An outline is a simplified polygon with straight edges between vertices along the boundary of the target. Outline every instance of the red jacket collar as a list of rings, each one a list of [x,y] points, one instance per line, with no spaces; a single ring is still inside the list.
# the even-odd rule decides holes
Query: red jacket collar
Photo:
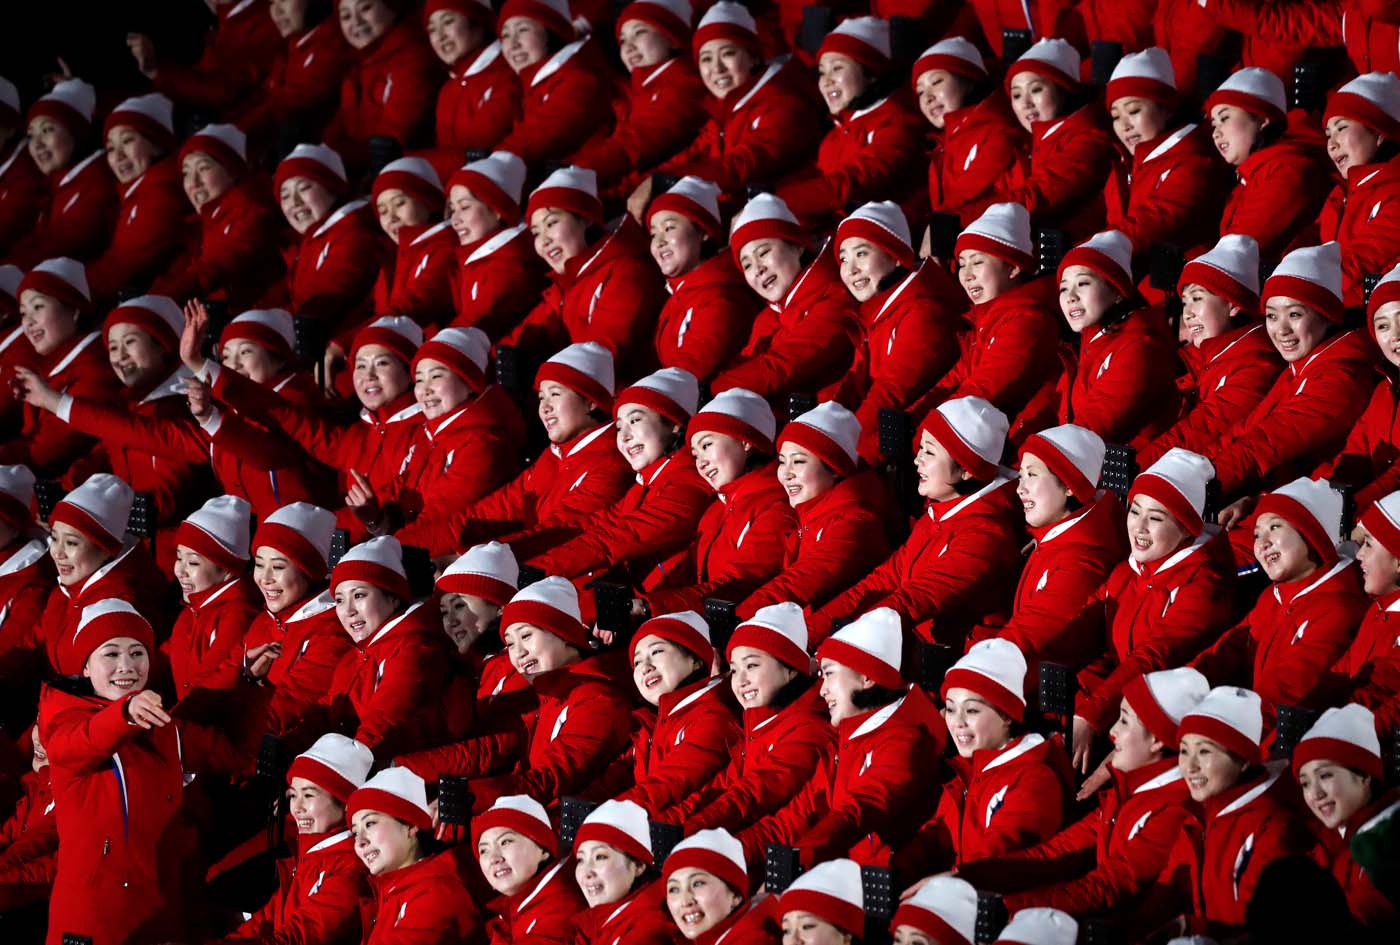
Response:
[[[727,504],[737,502],[740,498],[766,491],[776,487],[776,463],[769,462],[743,474],[716,493],[719,500]]]
[[[703,260],[693,269],[686,273],[667,278],[667,285],[672,295],[684,290],[702,286],[723,285],[746,286],[742,273],[733,261],[732,254],[726,251],[717,253],[707,260]]]

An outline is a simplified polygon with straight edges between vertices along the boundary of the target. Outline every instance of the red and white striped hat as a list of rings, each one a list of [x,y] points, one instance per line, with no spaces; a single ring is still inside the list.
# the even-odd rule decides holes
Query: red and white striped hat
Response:
[[[92,125],[96,103],[96,92],[92,85],[80,79],[73,78],[58,81],[51,90],[31,104],[26,120],[27,125],[40,116],[49,117],[67,126],[80,138]]]
[[[1236,755],[1252,763],[1258,763],[1262,760],[1261,747],[1263,736],[1263,713],[1261,697],[1255,691],[1231,686],[1220,686],[1212,689],[1200,703],[1183,717],[1178,727],[1178,741],[1189,734],[1197,735],[1215,742]]]
[[[701,432],[713,432],[728,436],[747,444],[765,455],[773,455],[777,421],[767,400],[752,392],[741,388],[732,388],[717,395],[694,415],[688,425],[688,432],[692,439]]]
[[[839,476],[846,476],[854,471],[858,462],[857,446],[861,433],[861,424],[852,412],[835,401],[827,401],[801,415],[784,427],[779,437],[779,448],[783,442],[791,442],[813,454]]]
[[[538,369],[535,379],[535,387],[546,381],[555,381],[590,401],[599,409],[611,411],[614,397],[614,362],[611,352],[598,343],[589,341],[570,345],[551,357]]]
[[[1134,281],[1132,275],[1132,246],[1127,237],[1119,230],[1106,230],[1096,234],[1066,253],[1058,267],[1057,278],[1062,280],[1067,269],[1076,266],[1090,269],[1104,278],[1125,298],[1134,294]]]
[[[13,529],[23,531],[34,525],[34,488],[36,479],[31,470],[25,465],[0,465],[0,521]]]
[[[1125,55],[1114,69],[1105,91],[1105,100],[1109,105],[1123,98],[1139,98],[1158,103],[1167,107],[1174,107],[1179,98],[1174,71],[1170,56],[1164,49],[1156,46]]]
[[[320,185],[337,197],[342,196],[348,191],[348,177],[343,160],[338,152],[324,144],[299,144],[277,166],[274,177],[274,196],[278,193],[286,181],[298,177],[306,178]]]
[[[573,213],[591,223],[601,223],[603,219],[603,207],[598,195],[596,172],[591,169],[569,165],[552,172],[530,195],[525,217],[527,221],[533,218],[535,213],[543,209],[558,209]]]
[[[407,768],[391,767],[381,771],[352,793],[347,801],[346,818],[351,821],[355,813],[363,810],[376,811],[424,831],[432,830],[432,817],[426,795],[426,784],[422,778]]]
[[[1025,272],[1032,270],[1035,264],[1029,211],[1022,205],[1017,203],[992,204],[971,224],[961,232],[955,243],[955,256],[967,251],[983,252],[999,258]]]
[[[699,385],[694,375],[681,368],[663,368],[644,377],[618,394],[615,400],[614,416],[619,416],[626,404],[637,404],[647,408],[678,424],[684,425],[697,410],[699,397]]]
[[[566,0],[507,0],[501,7],[497,20],[499,30],[510,18],[523,17],[534,20],[551,33],[567,42],[571,42],[576,38],[577,34]]]
[[[1209,682],[1199,671],[1189,667],[1178,667],[1137,676],[1124,687],[1123,696],[1154,738],[1174,750],[1178,747],[1177,732],[1181,719],[1200,704],[1210,690]]]
[[[408,582],[402,560],[402,544],[393,536],[377,536],[353,547],[341,558],[332,571],[329,587],[332,592],[343,582],[352,581],[368,584],[395,596],[401,601],[410,600],[414,596]]]
[[[1377,780],[1384,777],[1383,759],[1374,714],[1370,709],[1354,702],[1343,706],[1326,709],[1295,746],[1292,757],[1292,767],[1295,774],[1307,763],[1318,760],[1332,761]]]
[[[124,99],[108,116],[104,124],[104,137],[109,136],[114,128],[122,126],[129,127],[145,137],[163,152],[168,152],[175,144],[173,125],[173,104],[169,98],[159,93],[151,93]]]
[[[1323,567],[1330,567],[1338,562],[1337,544],[1340,540],[1343,511],[1343,498],[1326,480],[1301,477],[1261,497],[1255,509],[1255,517],[1270,513],[1279,515],[1297,530],[1313,553],[1317,555]]]
[[[917,264],[905,213],[892,201],[867,202],[839,223],[836,232],[835,246],[838,250],[845,241],[851,239],[865,240],[894,258],[898,264],[910,270]]]
[[[664,863],[663,881],[679,870],[688,868],[702,870],[713,875],[729,886],[733,892],[743,898],[747,898],[749,889],[748,873],[742,843],[724,828],[698,830],[675,845]]]
[[[123,546],[134,494],[129,484],[115,475],[107,473],[95,473],[67,494],[55,506],[50,515],[50,523],[62,523],[75,529],[97,544],[104,552],[114,556],[120,552]]]
[[[782,894],[779,900],[779,913],[800,912],[811,914],[845,932],[858,936],[863,934],[865,916],[861,867],[853,860],[841,858],[819,864],[797,878]]]
[[[816,656],[820,660],[829,659],[858,673],[885,689],[902,689],[901,658],[903,643],[903,630],[901,616],[891,608],[880,607],[863,614],[825,640],[818,648]]]
[[[937,875],[925,882],[912,897],[900,903],[891,923],[891,929],[906,925],[934,938],[941,945],[974,945],[978,907],[978,894],[973,886],[961,878],[945,875]]]
[[[525,795],[506,795],[498,798],[486,811],[472,819],[472,830],[473,844],[478,844],[483,834],[490,829],[503,828],[510,830],[531,841],[551,855],[557,854],[558,838],[545,808],[535,799]]]
[[[1324,116],[1324,124],[1336,116],[1354,119],[1390,140],[1400,137],[1400,79],[1390,72],[1372,72],[1357,77],[1329,95]]]
[[[443,185],[436,171],[430,163],[420,157],[403,157],[390,162],[377,174],[372,185],[371,200],[376,203],[385,190],[396,189],[418,200],[427,207],[434,216],[442,211],[445,197]]]
[[[660,615],[643,622],[634,634],[632,651],[635,656],[637,645],[647,636],[655,636],[672,643],[692,654],[708,669],[713,659],[714,653],[707,621],[692,609]]]
[[[1097,484],[1101,476],[1105,453],[1105,445],[1101,437],[1085,428],[1070,423],[1043,430],[1027,438],[1020,449],[1021,456],[1032,454],[1043,462],[1052,474],[1061,480],[1079,502],[1089,504],[1097,494]]]
[[[471,390],[478,393],[486,387],[486,373],[491,345],[489,337],[477,327],[449,327],[439,331],[430,339],[419,346],[412,360],[412,367],[416,370],[417,366],[425,360],[432,360],[443,364],[466,383]]]
[[[56,257],[39,262],[20,280],[16,296],[21,298],[24,292],[32,290],[51,297],[71,308],[83,311],[92,301],[84,264],[69,257]]]
[[[732,661],[734,650],[739,647],[758,649],[805,675],[810,672],[811,662],[808,652],[808,633],[802,608],[794,602],[784,602],[759,608],[754,615],[737,626],[729,641],[726,658]]]
[[[1205,527],[1203,519],[1208,482],[1215,477],[1215,468],[1205,456],[1174,446],[1134,480],[1128,497],[1130,503],[1137,494],[1145,495],[1162,504],[1186,531],[1193,535],[1199,535]]]
[[[702,231],[718,242],[723,236],[719,206],[720,188],[713,183],[695,176],[688,175],[683,177],[665,192],[653,199],[646,212],[646,224],[650,228],[652,218],[657,212],[669,211],[679,214],[695,223]]]
[[[257,528],[252,544],[255,553],[258,548],[268,547],[284,555],[315,584],[319,584],[326,571],[335,524],[335,516],[327,510],[307,502],[295,502],[281,507],[268,516]]]
[[[1010,921],[1003,929],[993,945],[1075,945],[1078,937],[1078,921],[1067,913],[1058,909],[1043,907],[1022,908],[1012,916]]]
[[[927,433],[948,451],[955,461],[976,480],[984,482],[996,479],[1009,428],[1009,421],[1003,412],[986,400],[973,396],[946,400],[927,415],[920,427],[920,435]]]
[[[630,858],[650,866],[655,862],[651,847],[650,830],[647,811],[634,801],[613,799],[602,802],[583,822],[576,833],[574,846],[577,850],[584,842],[598,842],[614,848]]]
[[[688,0],[634,0],[625,6],[617,16],[615,34],[620,40],[623,25],[629,21],[640,21],[648,24],[663,34],[677,50],[684,50],[690,38],[693,10]]]
[[[1208,116],[1218,106],[1224,105],[1237,107],[1277,125],[1286,120],[1287,96],[1282,80],[1270,70],[1260,67],[1245,67],[1231,74],[1207,99],[1204,110]]]
[[[880,73],[888,69],[891,63],[891,50],[890,27],[888,21],[874,16],[859,16],[844,20],[822,39],[818,52],[818,59],[825,54],[832,53],[847,57],[875,73]]]
[[[1024,686],[1027,664],[1022,651],[1012,642],[997,637],[974,644],[945,674],[940,693],[944,699],[951,688],[969,689],[1016,721],[1023,719],[1025,709]]]
[[[344,805],[353,792],[365,784],[374,761],[373,753],[368,747],[356,740],[337,733],[328,733],[317,739],[310,748],[293,759],[287,771],[287,780],[289,784],[293,778],[300,778],[313,783],[325,790]]]
[[[207,500],[200,508],[186,517],[177,530],[175,538],[177,546],[183,546],[208,559],[224,570],[236,574],[242,572],[250,557],[250,528],[251,506],[245,499],[229,495],[220,495]]]
[[[582,622],[577,590],[573,583],[562,577],[548,576],[518,591],[504,607],[500,627],[503,634],[511,626],[522,623],[537,627],[580,649],[588,649],[588,630]]]
[[[352,363],[358,350],[367,345],[377,345],[385,348],[406,365],[412,364],[417,351],[423,343],[423,331],[416,321],[406,316],[381,316],[355,333],[350,352]]]
[[[1226,234],[1209,250],[1186,263],[1178,282],[1178,293],[1183,293],[1188,285],[1198,285],[1249,314],[1257,314],[1259,310],[1259,248],[1253,237],[1241,234]]]
[[[756,240],[765,239],[776,239],[802,246],[805,242],[802,229],[796,217],[782,199],[770,193],[761,193],[750,199],[731,223],[730,236],[730,247],[736,262],[740,260],[740,254],[745,245]]]
[[[960,36],[955,36],[940,41],[926,49],[917,60],[911,74],[911,82],[917,87],[917,80],[926,72],[937,70],[945,71],[976,80],[985,80],[988,74],[981,54],[971,42]]]
[[[1060,38],[1043,38],[1038,40],[1008,68],[1004,85],[1009,91],[1011,82],[1015,75],[1024,72],[1032,72],[1043,77],[1068,90],[1076,90],[1080,84],[1081,57],[1071,44]]]
[[[436,580],[436,586],[440,592],[475,596],[504,607],[516,593],[519,580],[519,567],[511,546],[495,541],[474,546],[452,563]]]
[[[220,336],[220,348],[235,340],[247,340],[259,345],[287,363],[295,359],[295,332],[293,319],[290,313],[280,308],[247,310],[234,318],[225,326]]]
[[[83,607],[77,627],[73,633],[62,638],[56,652],[57,670],[64,675],[75,675],[81,672],[92,652],[111,639],[130,638],[142,643],[150,653],[155,649],[154,633],[148,621],[127,601],[114,598],[107,598]]]
[[[1400,557],[1400,491],[1390,493],[1374,502],[1360,514],[1359,523],[1392,555]]]
[[[692,37],[691,44],[693,57],[698,58],[702,47],[712,40],[728,40],[747,50],[756,57],[760,55],[760,47],[756,22],[745,6],[731,0],[718,0],[702,17]]]
[[[1304,247],[1289,252],[1265,282],[1261,295],[1266,306],[1269,299],[1281,296],[1295,299],[1314,309],[1329,321],[1340,323],[1343,312],[1341,253],[1340,245],[1333,241],[1318,246]]]
[[[184,313],[172,298],[160,295],[144,295],[124,301],[110,312],[104,322],[104,337],[109,336],[113,327],[120,324],[129,324],[140,328],[168,353],[177,353],[180,339],[185,323]]]
[[[447,183],[448,196],[453,187],[463,187],[493,210],[507,226],[519,223],[526,170],[524,162],[515,154],[505,151],[496,151],[483,158],[469,163],[452,174]]]
[[[182,164],[192,153],[204,153],[221,165],[234,177],[240,176],[246,169],[246,136],[243,131],[231,124],[216,123],[207,125],[185,140],[180,149],[179,158]]]

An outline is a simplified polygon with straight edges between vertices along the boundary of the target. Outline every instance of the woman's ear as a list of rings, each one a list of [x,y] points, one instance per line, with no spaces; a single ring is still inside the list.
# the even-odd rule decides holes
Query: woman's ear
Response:
[[[1231,305],[1228,310],[1227,318],[1234,320],[1241,314],[1242,310],[1239,306]]]
[[[1009,278],[1013,280],[1020,278],[1022,274],[1021,267],[1012,265],[1009,269]]]

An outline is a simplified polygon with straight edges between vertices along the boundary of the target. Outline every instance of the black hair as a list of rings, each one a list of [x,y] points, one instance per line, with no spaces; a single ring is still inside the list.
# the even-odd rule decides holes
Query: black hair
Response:
[[[865,710],[873,709],[896,702],[907,694],[906,690],[900,689],[893,689],[877,685],[870,688],[859,690],[853,693],[851,698],[852,702],[858,709]]]
[[[1080,501],[1077,497],[1072,494],[1067,494],[1065,506],[1067,512],[1074,512],[1084,507],[1084,503]]]
[[[1105,311],[1096,327],[1105,330],[1112,330],[1120,326],[1135,312],[1143,306],[1143,302],[1136,291],[1132,291],[1126,296],[1122,297]]]
[[[672,421],[672,429],[663,448],[664,455],[672,455],[680,450],[688,444],[685,424]],[[671,420],[669,418],[662,416],[662,420]]]
[[[331,0],[309,0],[303,15],[303,30],[306,31],[326,20],[335,12],[336,4]]]
[[[974,494],[989,485],[989,481],[984,481],[974,478],[960,480],[952,485],[954,490],[959,496],[967,497]]]
[[[679,682],[676,689],[681,690],[703,681],[711,678],[710,667],[702,661],[699,656],[682,647],[685,653],[697,662],[698,667]]]
[[[896,266],[877,283],[877,292],[883,292],[894,286],[899,282],[909,275],[909,270],[900,264],[896,264]]]
[[[796,671],[797,675],[777,691],[770,701],[769,706],[778,712],[791,705],[811,688],[814,682],[812,678],[804,672]]]
[[[750,449],[746,456],[744,472],[751,472],[764,466],[773,461],[773,458],[756,447]]]
[[[903,79],[896,68],[888,68],[878,73],[862,63],[857,63],[864,71],[868,81],[866,88],[847,105],[847,110],[856,111],[871,107],[897,90]]]

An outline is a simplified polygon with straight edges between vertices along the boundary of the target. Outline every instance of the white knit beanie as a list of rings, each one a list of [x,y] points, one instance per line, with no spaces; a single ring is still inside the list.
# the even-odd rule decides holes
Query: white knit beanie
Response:
[[[1178,281],[1178,293],[1183,292],[1188,285],[1195,284],[1248,313],[1256,313],[1259,308],[1259,248],[1253,237],[1241,234],[1226,234],[1209,250],[1186,263]]]
[[[1102,475],[1106,447],[1101,437],[1085,428],[1070,423],[1045,429],[1027,438],[1020,449],[1021,456],[1032,454],[1042,461],[1052,474],[1061,480],[1079,502],[1085,505],[1093,500],[1097,492],[1097,484]]]
[[[635,384],[619,393],[616,398],[614,414],[619,416],[626,404],[636,404],[645,407],[678,424],[684,425],[697,410],[699,398],[699,385],[694,375],[683,369],[668,366],[638,380]]]
[[[944,699],[951,688],[967,689],[977,694],[1014,720],[1019,721],[1023,718],[1025,709],[1024,685],[1028,666],[1022,651],[1012,642],[998,637],[977,642],[946,673],[940,690]]]
[[[1005,414],[991,403],[979,397],[968,396],[945,401],[927,416],[920,428],[920,434],[927,433],[948,451],[955,461],[977,481],[989,481],[996,478],[1010,423]]]
[[[880,607],[863,614],[839,630],[820,645],[816,654],[819,660],[829,659],[858,673],[885,689],[899,689],[904,685],[900,673],[903,642],[903,630],[901,616],[891,608]]]
[[[1000,203],[991,205],[959,235],[955,243],[955,256],[967,251],[983,252],[1003,260],[1023,271],[1028,271],[1034,267],[1034,248],[1032,240],[1030,214],[1023,205],[1016,203]]]
[[[907,269],[916,265],[908,223],[904,213],[898,205],[891,201],[878,201],[864,204],[837,226],[835,244],[837,249],[849,239],[865,240],[883,251]]]
[[[1128,495],[1130,503],[1134,496],[1140,494],[1153,498],[1164,506],[1190,534],[1199,535],[1205,526],[1203,520],[1208,482],[1215,477],[1215,468],[1205,456],[1174,446],[1135,479]]]
[[[840,476],[845,476],[854,471],[857,463],[857,446],[861,433],[861,422],[845,407],[834,401],[826,401],[801,415],[784,427],[779,439],[780,448],[783,442],[791,442],[810,452]]]

